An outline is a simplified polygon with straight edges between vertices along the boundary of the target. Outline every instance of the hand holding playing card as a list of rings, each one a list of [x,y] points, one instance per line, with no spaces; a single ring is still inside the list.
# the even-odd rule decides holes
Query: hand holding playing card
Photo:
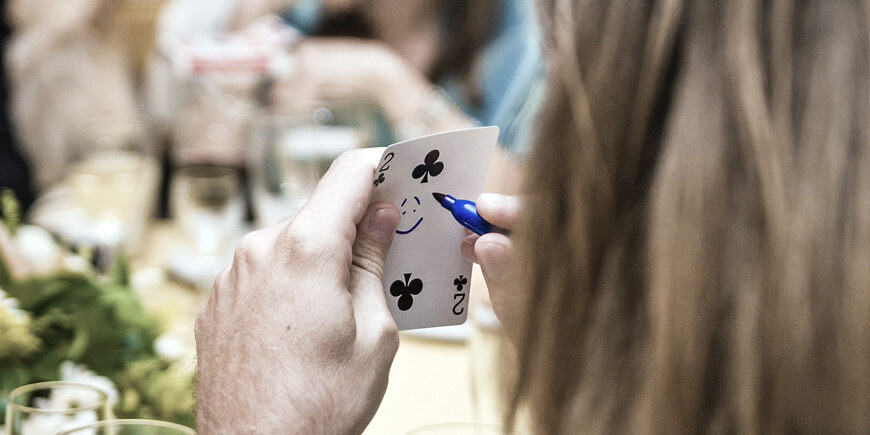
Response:
[[[451,212],[445,209],[439,199],[452,199],[473,198],[481,193],[488,171],[489,162],[497,141],[498,131],[497,127],[482,127],[446,132],[422,137],[392,145],[385,149],[372,182],[374,189],[373,198],[394,203],[403,214],[385,265],[383,282],[385,299],[400,330],[462,324],[467,316],[472,263],[461,257],[460,248],[465,231]]]
[[[197,358],[197,427],[204,433],[359,433],[369,423],[385,392],[390,365],[399,345],[396,326],[385,304],[381,283],[386,252],[401,217],[393,204],[381,202],[370,204],[374,166],[382,150],[356,150],[339,156],[317,187],[305,207],[289,222],[249,234],[239,243],[232,266],[219,273],[211,296],[196,320]]]
[[[511,240],[508,236],[498,233],[489,233],[484,235],[470,234],[463,239],[461,251],[465,258],[480,265],[494,312],[502,322],[509,337],[515,337],[509,327],[519,323],[512,319],[516,314],[521,304],[517,299],[517,295],[511,291],[516,280],[515,272],[519,269],[511,262],[516,261]],[[495,225],[508,230],[513,229],[522,205],[520,197],[495,194],[481,194],[476,203],[478,211],[483,218]]]

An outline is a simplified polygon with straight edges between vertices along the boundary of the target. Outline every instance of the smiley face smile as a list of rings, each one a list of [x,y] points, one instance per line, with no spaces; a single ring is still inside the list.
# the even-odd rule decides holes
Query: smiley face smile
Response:
[[[410,233],[416,229],[420,225],[423,220],[422,216],[408,229],[404,230],[400,228],[396,230],[396,234],[406,234]],[[409,206],[411,209],[411,213],[416,214],[421,202],[418,197],[414,196],[413,199],[415,200]],[[405,219],[404,216],[408,213],[404,206],[408,203],[408,198],[406,198],[401,202],[402,214],[402,220],[404,223]],[[417,202],[415,207],[414,202]]]

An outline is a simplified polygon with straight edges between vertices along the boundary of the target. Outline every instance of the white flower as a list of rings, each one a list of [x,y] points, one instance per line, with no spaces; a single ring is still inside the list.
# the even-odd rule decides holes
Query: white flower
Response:
[[[183,342],[167,333],[163,333],[154,341],[154,350],[157,355],[169,360],[176,360],[182,358],[187,353],[187,349]]]
[[[91,264],[85,259],[78,255],[68,255],[62,258],[62,264],[64,269],[72,272],[87,273],[91,272],[93,268]]]
[[[19,323],[25,321],[28,315],[25,311],[19,309],[19,303],[17,299],[9,297],[1,287],[0,289],[0,309],[4,310],[10,314],[13,320]]]
[[[109,402],[112,406],[118,403],[119,394],[112,381],[106,377],[97,375],[95,372],[91,371],[83,364],[76,364],[71,361],[65,361],[60,364],[61,380],[83,384],[90,385],[103,391],[107,394]],[[60,400],[68,400],[65,398],[60,398]],[[71,398],[76,400],[76,397]]]
[[[59,264],[62,255],[62,251],[48,231],[38,226],[32,225],[22,225],[17,232],[15,238],[21,254],[26,259],[28,263],[36,267],[37,270],[45,272],[55,270]]]
[[[98,417],[95,411],[83,411],[72,415],[58,414],[34,414],[22,421],[22,434],[51,434],[61,431],[74,429],[98,421]]]

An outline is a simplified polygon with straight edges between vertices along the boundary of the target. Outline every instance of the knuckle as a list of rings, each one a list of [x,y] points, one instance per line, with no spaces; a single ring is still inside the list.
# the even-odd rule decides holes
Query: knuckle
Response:
[[[258,264],[260,258],[268,249],[268,244],[263,241],[262,231],[255,231],[245,234],[239,241],[235,249],[233,262],[236,266],[244,268],[251,268]]]
[[[397,352],[399,345],[399,337],[398,328],[395,322],[390,315],[387,314],[380,319],[376,330],[378,347],[389,352],[392,356]]]
[[[231,270],[231,266],[227,266],[222,269],[216,276],[212,288],[212,297],[216,298],[219,294],[222,287],[226,285]]]
[[[312,226],[293,223],[286,228],[282,234],[281,243],[284,250],[293,258],[319,259],[333,256],[336,252],[340,252],[346,243],[338,237],[317,230]]]
[[[334,160],[333,164],[338,165],[345,165],[357,162],[360,160],[361,151],[357,149],[352,149],[344,151]]]
[[[351,149],[343,152],[337,157],[333,161],[330,166],[330,170],[342,172],[357,165],[361,165],[366,159],[366,154],[364,149]]]
[[[361,354],[371,357],[376,355],[391,360],[395,355],[398,350],[400,342],[398,327],[385,306],[382,312],[369,312],[364,320],[364,326],[361,325],[360,333],[355,337],[358,345],[357,349],[361,350]]]
[[[298,256],[307,257],[317,254],[317,245],[313,240],[311,231],[295,222],[287,227],[286,227],[282,234],[282,246],[287,252],[291,253],[294,257]]]
[[[357,331],[355,321],[351,312],[332,312],[332,316],[320,319],[319,328],[321,336],[316,345],[318,349],[317,354],[322,356],[328,361],[345,361],[353,354]],[[344,305],[341,302],[336,305]]]

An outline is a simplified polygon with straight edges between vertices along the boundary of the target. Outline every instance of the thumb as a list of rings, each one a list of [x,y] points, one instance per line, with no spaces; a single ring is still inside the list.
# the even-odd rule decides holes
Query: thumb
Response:
[[[479,261],[489,294],[493,309],[503,324],[513,322],[505,319],[511,316],[510,308],[517,296],[513,290],[516,281],[512,243],[509,238],[501,234],[489,233],[478,238],[474,245],[474,252]]]
[[[386,202],[377,202],[371,204],[357,227],[357,235],[353,245],[353,257],[349,284],[353,302],[358,334],[363,335],[374,327],[378,332],[385,322],[395,325],[384,300],[382,282],[384,270],[384,265],[388,250],[401,218],[399,211],[393,204]]]

